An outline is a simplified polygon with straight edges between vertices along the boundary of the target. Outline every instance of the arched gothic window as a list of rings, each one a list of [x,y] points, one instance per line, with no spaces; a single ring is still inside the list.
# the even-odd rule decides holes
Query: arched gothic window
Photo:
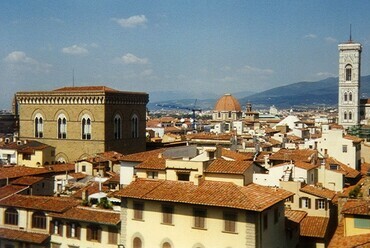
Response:
[[[121,139],[122,137],[122,124],[121,117],[118,113],[116,116],[115,114],[114,121],[114,138],[117,139]]]
[[[139,120],[137,116],[138,115],[133,115],[131,119],[131,137],[134,138],[138,138],[139,136]]]
[[[61,114],[60,116],[59,114],[58,121],[58,139],[66,139],[67,131],[67,120],[65,116],[66,115]]]
[[[351,65],[347,65],[345,68],[345,80],[347,81],[351,81],[352,79],[352,67]]]
[[[43,136],[43,118],[41,114],[37,114],[34,120],[34,124],[35,136],[37,138],[42,138]]]
[[[347,102],[348,98],[347,92],[345,92],[344,95],[344,101]]]
[[[344,112],[344,120],[347,120],[347,112]]]
[[[349,101],[352,101],[352,92],[349,92]]]
[[[12,225],[18,225],[18,211],[16,209],[12,208],[9,208],[5,210],[5,217],[4,215],[5,224]]]
[[[81,123],[82,139],[86,140],[90,140],[91,138],[91,119],[89,115],[84,115],[82,118]]]
[[[350,111],[348,115],[348,119],[351,120],[352,120],[352,112]]]

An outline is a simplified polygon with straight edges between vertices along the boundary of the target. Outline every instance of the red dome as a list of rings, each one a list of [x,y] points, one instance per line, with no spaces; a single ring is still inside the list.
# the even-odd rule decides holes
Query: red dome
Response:
[[[240,104],[237,99],[230,94],[226,94],[220,98],[217,102],[215,106],[214,110],[219,112],[224,111],[237,111],[237,112],[241,111],[241,107]]]

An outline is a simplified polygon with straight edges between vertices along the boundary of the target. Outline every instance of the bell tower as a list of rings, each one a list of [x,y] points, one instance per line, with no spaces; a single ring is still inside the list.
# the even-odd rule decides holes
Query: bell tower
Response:
[[[360,124],[360,80],[361,54],[362,48],[361,44],[352,41],[351,36],[349,41],[338,45],[339,53],[339,80],[338,103],[338,124],[343,126],[344,128],[348,128]]]

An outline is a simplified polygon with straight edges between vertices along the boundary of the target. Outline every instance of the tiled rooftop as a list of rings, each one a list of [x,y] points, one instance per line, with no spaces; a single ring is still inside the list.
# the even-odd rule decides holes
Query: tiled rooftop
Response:
[[[253,163],[252,161],[230,161],[222,159],[217,159],[212,161],[205,171],[205,172],[212,173],[236,174],[244,174],[245,172]]]
[[[309,185],[306,185],[301,188],[300,187],[300,191],[313,195],[331,200],[333,199],[336,194],[336,192],[322,187],[318,187]]]
[[[35,168],[19,166],[13,166],[15,167],[0,168],[0,180],[3,179],[11,179],[21,177],[23,176],[38,175],[42,174],[47,173],[50,171],[45,168]]]
[[[285,216],[287,219],[288,220],[297,223],[299,223],[306,217],[307,213],[308,212],[296,210],[290,210],[286,209],[285,212]]]
[[[16,194],[28,188],[27,186],[14,185],[10,184],[5,186],[4,186],[0,188],[0,199],[2,199],[6,197],[10,196],[14,194]]]
[[[56,197],[34,196],[26,195],[17,195],[17,194],[10,197],[0,200],[0,206],[20,208],[38,210],[54,212],[63,212],[70,208],[79,204],[80,202],[76,200],[70,198]]]
[[[30,186],[43,180],[44,179],[43,177],[29,176],[26,176],[19,178],[11,182],[13,183],[11,184],[18,185]]]
[[[29,232],[18,230],[4,228],[0,228],[0,240],[8,240],[24,242],[36,244],[41,244],[46,241],[49,237],[51,235],[45,234],[44,234]]]
[[[342,221],[338,226],[328,246],[328,248],[363,248],[370,247],[370,233],[368,234],[357,235],[349,236],[345,236],[344,233],[344,228],[343,219]]]
[[[325,165],[327,170],[329,170],[337,172],[342,174],[349,178],[355,178],[359,176],[360,174],[360,172],[340,162],[334,158],[330,157],[326,159],[325,160]],[[337,169],[335,170],[332,169],[330,165],[331,165],[334,164],[338,165]]]
[[[329,220],[329,218],[325,217],[307,216],[301,221],[301,225],[300,234],[301,236],[310,237],[320,238],[324,238],[327,232]]]
[[[57,213],[49,214],[53,217],[65,219],[70,220],[82,221],[95,223],[99,223],[111,225],[116,225],[121,221],[120,218],[120,212],[116,212],[111,210],[105,210],[87,207],[78,206],[70,209],[63,213]]]
[[[160,170],[165,170],[166,166],[166,162],[165,158],[152,157],[148,158],[148,159],[134,167],[137,169],[143,169]]]
[[[295,162],[297,161],[310,162],[314,157],[316,153],[316,151],[314,150],[306,149],[300,150],[296,150],[280,149],[279,151],[270,156],[269,160],[280,160],[287,161],[291,160]]]
[[[135,162],[142,162],[150,158],[157,158],[166,150],[163,148],[161,149],[159,149],[148,151],[137,153],[127,155],[123,156],[120,160],[122,161]]]
[[[95,91],[112,92],[118,92],[117,90],[104,86],[81,86],[77,87],[65,87],[56,89],[53,91],[62,92],[73,92],[90,91]]]
[[[254,184],[250,184],[246,186],[238,186],[230,182],[221,182],[202,180],[198,186],[190,182],[184,182],[164,180],[154,180],[138,179],[114,194],[119,197],[123,197],[139,199],[192,204],[212,206],[224,207],[256,211],[261,211],[293,195],[293,193],[280,189],[267,187]]]
[[[370,216],[370,200],[358,199],[348,199],[344,204],[341,213],[344,214],[363,215]]]
[[[355,136],[349,135],[344,135],[344,138],[350,140],[354,142],[352,143],[359,143],[363,141],[364,140]]]

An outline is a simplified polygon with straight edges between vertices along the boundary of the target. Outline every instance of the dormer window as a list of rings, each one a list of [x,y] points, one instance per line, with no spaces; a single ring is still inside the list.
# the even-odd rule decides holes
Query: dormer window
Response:
[[[178,181],[189,181],[190,177],[190,173],[184,172],[177,172],[177,175]]]

